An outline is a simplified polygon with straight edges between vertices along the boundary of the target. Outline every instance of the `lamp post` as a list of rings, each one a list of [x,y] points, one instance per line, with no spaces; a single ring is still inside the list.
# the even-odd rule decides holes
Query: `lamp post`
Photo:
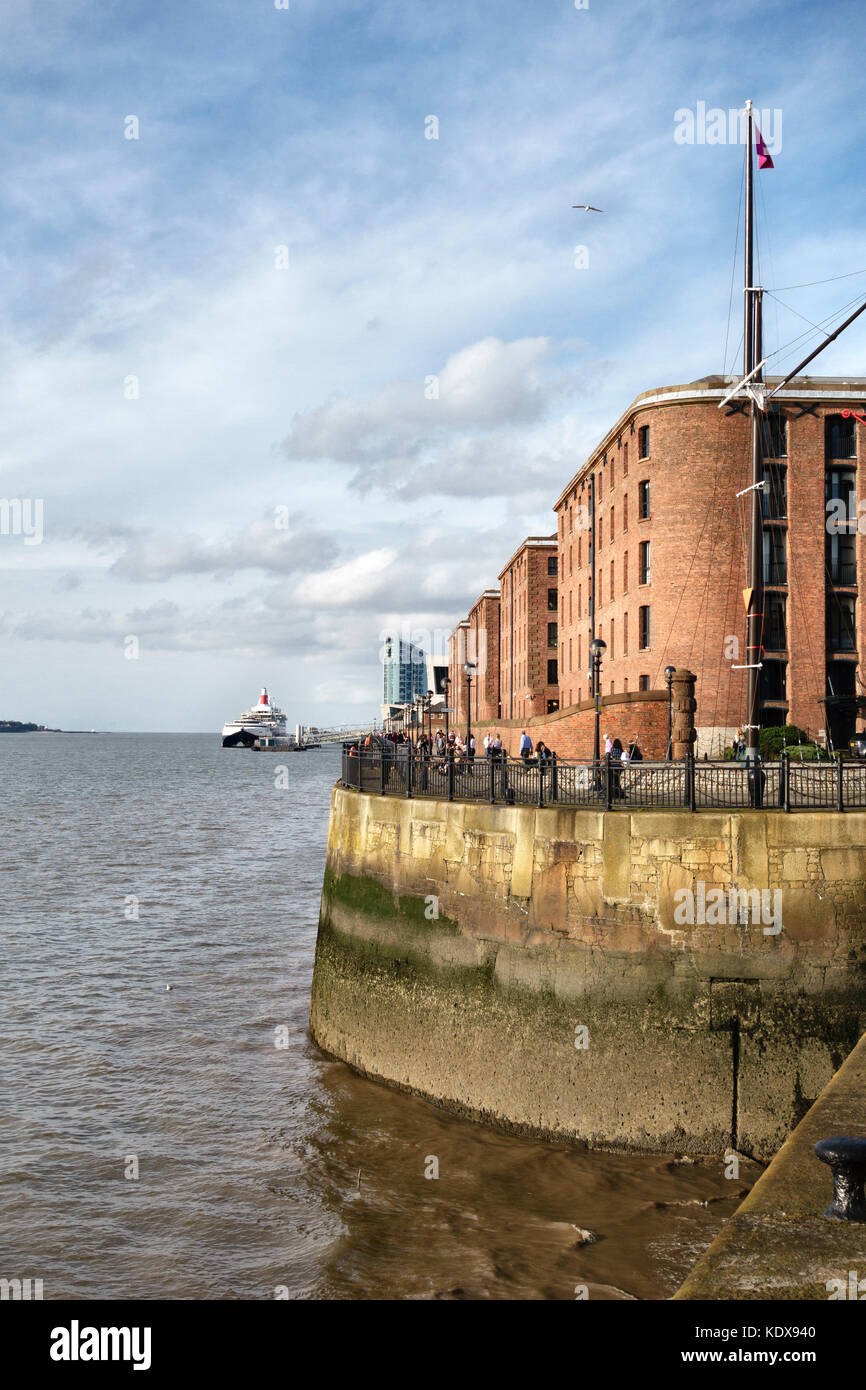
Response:
[[[427,690],[425,698],[428,720],[428,751],[432,751],[432,707],[433,691]]]
[[[672,756],[672,681],[675,674],[675,669],[672,665],[668,665],[664,670],[664,674],[667,685],[668,695],[668,736],[666,760],[671,760]]]
[[[451,681],[450,676],[442,676],[442,684],[444,688],[445,700],[445,731],[446,749],[448,744],[449,724],[449,688]]]
[[[471,694],[472,674],[477,668],[477,663],[469,662],[465,662],[462,667],[467,679],[467,730],[466,745],[467,759],[470,755],[471,729]]]
[[[600,757],[600,700],[601,678],[601,663],[603,653],[606,649],[606,643],[600,638],[594,637],[589,645],[591,657],[592,694],[595,702],[594,717],[594,762],[598,764]]]

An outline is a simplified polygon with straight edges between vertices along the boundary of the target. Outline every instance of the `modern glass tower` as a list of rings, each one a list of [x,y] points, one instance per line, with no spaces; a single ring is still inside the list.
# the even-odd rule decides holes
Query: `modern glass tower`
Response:
[[[404,639],[387,637],[384,643],[383,676],[383,705],[400,705],[411,704],[417,695],[427,693],[427,666],[425,654],[421,648]]]

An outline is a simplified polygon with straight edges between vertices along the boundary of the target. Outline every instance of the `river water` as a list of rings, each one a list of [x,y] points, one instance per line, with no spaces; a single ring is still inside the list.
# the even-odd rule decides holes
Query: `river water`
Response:
[[[42,1278],[45,1298],[573,1299],[582,1284],[592,1298],[669,1297],[759,1170],[743,1163],[738,1182],[725,1178],[721,1161],[678,1162],[675,1158],[586,1152],[503,1135],[356,1076],[320,1054],[308,1037],[308,1006],[331,786],[339,770],[337,748],[286,755],[223,750],[214,735],[29,735],[0,737],[4,842],[0,899],[2,990],[0,994],[0,1277]],[[438,1158],[439,1179],[424,1178],[427,1156]],[[578,1227],[596,1232],[598,1241],[580,1245]]]

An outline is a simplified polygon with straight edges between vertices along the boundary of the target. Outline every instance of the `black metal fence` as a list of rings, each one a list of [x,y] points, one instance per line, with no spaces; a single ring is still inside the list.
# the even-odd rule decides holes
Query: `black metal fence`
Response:
[[[610,810],[640,808],[724,809],[837,810],[866,809],[866,763],[841,761],[799,762],[784,753],[778,762],[742,762],[714,763],[697,761],[692,755],[676,762],[616,762],[607,757],[597,762],[578,762],[551,757],[544,762],[507,758],[472,758],[458,753],[424,754],[408,745],[385,742],[353,752],[347,744],[342,748],[342,785],[378,794],[512,805],[571,806]]]

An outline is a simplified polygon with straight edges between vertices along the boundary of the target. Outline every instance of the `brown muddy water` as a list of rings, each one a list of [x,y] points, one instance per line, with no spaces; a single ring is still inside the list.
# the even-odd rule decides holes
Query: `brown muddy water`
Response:
[[[503,1135],[366,1080],[322,1056],[308,1038],[308,1004],[331,786],[339,770],[336,748],[287,756],[289,788],[274,785],[280,756],[222,749],[214,736],[31,736],[0,737],[5,856],[0,867],[0,937],[3,947],[0,1023],[0,1278],[42,1278],[45,1298],[274,1299],[573,1299],[582,1285],[592,1298],[668,1298],[760,1171],[744,1161],[738,1181],[725,1178],[722,1161],[590,1152]]]

